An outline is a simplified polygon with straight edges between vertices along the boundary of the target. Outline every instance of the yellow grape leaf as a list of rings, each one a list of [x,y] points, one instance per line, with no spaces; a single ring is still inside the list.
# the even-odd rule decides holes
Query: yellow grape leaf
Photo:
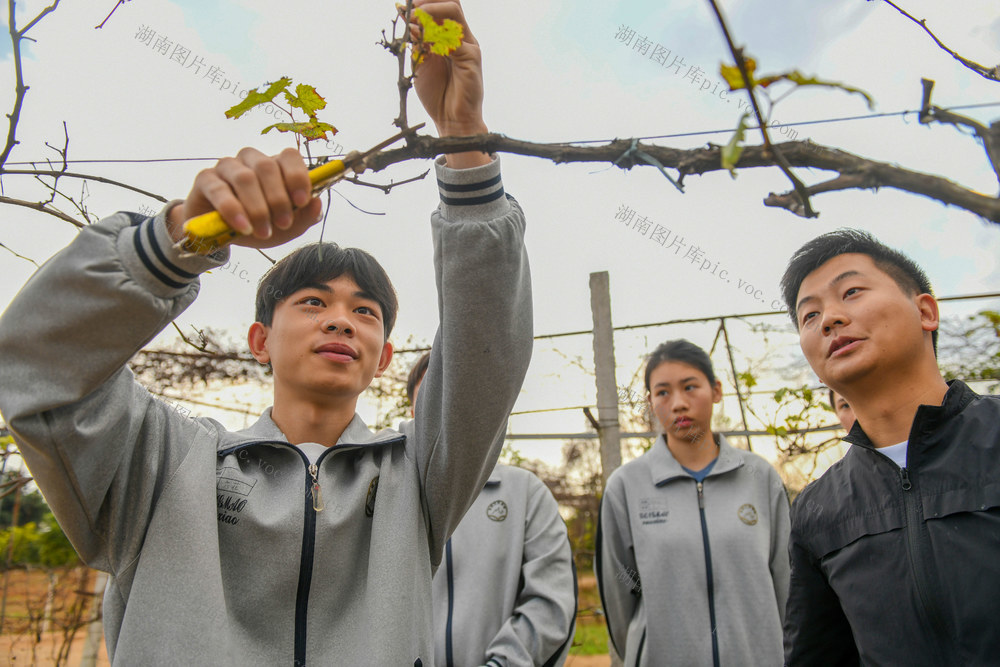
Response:
[[[293,107],[301,109],[311,118],[315,118],[316,112],[325,108],[327,104],[325,99],[319,95],[314,87],[306,84],[297,84],[294,96],[290,91],[285,90],[284,95],[287,102]]]
[[[430,53],[446,56],[461,46],[463,37],[463,30],[461,24],[451,19],[444,19],[443,24],[438,24],[430,14],[419,8],[413,10],[413,14],[423,29],[422,39],[424,44],[430,44]],[[424,55],[421,49],[415,49],[413,55],[415,62],[422,62]]]
[[[328,123],[311,120],[303,122],[284,122],[273,124],[262,130],[261,134],[267,134],[271,129],[276,129],[280,132],[292,132],[300,135],[308,140],[323,139],[327,138],[326,132],[333,134],[337,132],[336,128]]]
[[[759,78],[754,77],[756,63],[754,59],[747,57],[745,60],[751,85],[765,88],[779,81],[787,81],[798,86],[822,86],[836,88],[852,93],[860,95],[865,99],[869,109],[874,109],[875,104],[871,95],[861,89],[837,82],[822,80],[815,77],[809,77],[796,70],[763,76]],[[720,67],[720,72],[732,91],[746,88],[738,66],[722,63]]]
[[[745,138],[745,131],[747,127],[746,121],[750,114],[745,111],[741,116],[735,132],[726,145],[721,149],[721,158],[722,166],[729,171],[732,178],[735,179],[737,175],[735,167],[738,162],[743,151],[742,143]]]
[[[723,62],[720,66],[720,73],[728,85],[730,86],[730,90],[736,90],[746,88],[740,71],[738,65],[728,65]],[[754,74],[756,67],[756,63],[754,59],[748,57],[744,59],[748,75],[751,81],[751,85],[756,85],[754,78]]]
[[[874,109],[875,103],[871,95],[861,89],[837,82],[821,80],[814,77],[806,77],[796,70],[783,75],[785,78],[799,86],[821,86],[832,87],[863,96],[870,110]]]
[[[260,93],[256,89],[249,92],[248,96],[242,101],[225,112],[225,116],[228,118],[238,119],[245,113],[256,106],[270,102],[281,92],[287,90],[287,86],[291,84],[291,79],[287,77],[283,77],[272,83],[266,84],[268,87],[264,93]]]

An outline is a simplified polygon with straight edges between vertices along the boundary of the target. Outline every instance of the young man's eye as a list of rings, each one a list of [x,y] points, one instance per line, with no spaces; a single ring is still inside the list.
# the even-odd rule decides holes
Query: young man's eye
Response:
[[[846,297],[851,296],[860,292],[859,288],[854,287],[846,290],[844,296]]]
[[[803,325],[809,323],[809,322],[814,316],[818,314],[818,313],[814,311],[812,312],[807,313],[802,317],[802,321]]]
[[[301,300],[300,303],[311,306],[315,306],[319,307],[323,306],[322,300],[317,297],[311,296],[313,297],[307,297]]]
[[[355,311],[365,315],[370,315],[374,317],[378,317],[378,312],[374,308],[367,306],[360,306]]]

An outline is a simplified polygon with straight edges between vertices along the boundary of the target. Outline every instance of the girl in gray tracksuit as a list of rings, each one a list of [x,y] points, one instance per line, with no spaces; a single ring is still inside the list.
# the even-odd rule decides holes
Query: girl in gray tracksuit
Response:
[[[664,431],[645,454],[616,470],[609,478],[602,501],[597,540],[596,571],[611,641],[627,667],[646,665],[782,665],[782,626],[789,579],[789,504],[783,484],[774,469],[760,456],[733,448],[724,437],[711,431],[712,404],[721,401],[721,384],[715,377],[707,354],[687,341],[671,341],[656,348],[646,366],[646,385],[651,406]]]

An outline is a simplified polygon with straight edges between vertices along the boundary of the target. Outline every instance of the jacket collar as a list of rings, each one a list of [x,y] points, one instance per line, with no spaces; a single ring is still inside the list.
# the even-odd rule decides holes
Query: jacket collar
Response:
[[[659,486],[672,479],[680,477],[689,478],[690,476],[673,456],[666,443],[666,436],[661,434],[646,455],[649,459],[649,466],[653,484]],[[743,458],[739,451],[732,446],[722,434],[715,434],[718,440],[719,448],[719,454],[714,467],[709,474],[710,477],[731,471],[743,465]]]
[[[953,380],[948,382],[949,387],[941,405],[919,405],[908,438],[909,443],[915,440],[915,436],[924,435],[933,431],[959,413],[979,395],[960,380]],[[860,422],[856,421],[853,427],[844,440],[851,444],[871,449],[876,448],[862,428]]]
[[[492,471],[489,478],[486,483],[485,486],[495,487],[501,485],[502,479],[499,470],[499,465],[496,465]]]
[[[288,442],[287,438],[273,420],[271,416],[272,407],[268,407],[257,421],[247,429],[229,434],[230,438],[221,438],[219,446],[220,451],[246,440],[266,440],[282,442]],[[400,432],[390,429],[384,429],[376,433],[372,432],[360,416],[356,413],[338,441],[336,445],[374,445],[387,443],[404,437]]]

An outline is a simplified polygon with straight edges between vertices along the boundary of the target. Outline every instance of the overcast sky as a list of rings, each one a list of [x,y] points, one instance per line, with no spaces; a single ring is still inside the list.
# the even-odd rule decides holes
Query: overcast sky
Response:
[[[38,41],[24,49],[27,94],[12,162],[55,157],[44,142],[61,145],[63,120],[69,127],[71,160],[220,157],[249,144],[274,153],[290,143],[287,136],[258,134],[269,121],[260,111],[235,122],[223,117],[241,90],[284,76],[315,85],[330,103],[322,116],[341,130],[330,146],[364,149],[393,133],[397,103],[394,60],[376,43],[394,15],[392,2],[135,0],[119,7],[103,29],[94,30],[115,2],[66,0],[30,33]],[[761,205],[766,194],[790,188],[777,169],[740,170],[735,181],[725,171],[688,179],[682,195],[654,168],[605,169],[605,165],[555,165],[540,159],[504,155],[505,188],[523,204],[528,216],[528,247],[533,273],[536,334],[590,328],[589,272],[609,270],[615,325],[770,310],[786,260],[805,240],[841,226],[861,227],[905,251],[928,270],[939,296],[1000,290],[1000,227],[929,200],[891,190],[839,193],[813,198],[821,217],[810,221]],[[738,95],[719,96],[719,62],[730,58],[706,1],[594,3],[468,1],[464,9],[484,51],[487,121],[491,129],[517,138],[544,142],[689,133],[734,128],[739,116]],[[858,86],[873,94],[879,113],[919,107],[922,77],[935,79],[934,103],[949,106],[1000,101],[1000,84],[976,76],[935,46],[918,27],[881,2],[860,0],[723,1],[735,37],[766,73],[793,69]],[[430,179],[391,192],[341,186],[340,192],[360,208],[386,215],[366,216],[335,195],[326,239],[372,250],[394,280],[402,303],[394,339],[431,340],[437,321],[428,219],[437,195]],[[914,115],[794,127],[796,135],[861,155],[939,174],[983,192],[997,193],[997,182],[979,145],[951,126],[920,126]],[[900,0],[950,47],[986,65],[1000,64],[1000,19],[993,0],[966,0],[960,8],[934,0]],[[182,326],[221,326],[241,338],[251,321],[254,284],[269,263],[251,251],[235,249],[236,275],[218,272],[203,278],[202,297],[178,320]],[[538,344],[519,410],[593,404],[594,384],[563,357],[591,360],[588,337]],[[40,263],[70,241],[77,230],[64,222],[22,209],[6,208],[0,220],[0,242]],[[127,181],[170,198],[185,196],[196,173],[211,162],[81,163],[73,169]],[[800,90],[778,104],[771,119],[785,123],[869,114],[862,97],[834,90]],[[655,329],[619,337],[619,383],[628,384],[643,352],[667,338],[683,335],[710,346],[714,327],[693,329]],[[729,274],[725,281],[615,220],[624,207],[666,228]],[[86,203],[99,214],[158,206],[152,199],[119,189],[90,187]],[[512,421],[515,431],[582,431],[586,425],[579,411]],[[35,267],[4,252],[0,308],[10,300]],[[9,109],[14,99],[10,44],[0,47],[0,106]],[[430,163],[407,163],[369,178],[382,182],[420,174]],[[681,148],[727,141],[727,133],[657,140]],[[3,185],[6,196],[38,197],[28,179],[8,176]],[[635,46],[639,36],[671,52],[665,68]],[[1000,106],[964,111],[985,122],[1000,116]],[[21,16],[35,15],[43,2],[18,2]],[[743,329],[739,343],[750,353],[758,346]],[[411,120],[424,119],[415,97],[410,104]],[[822,180],[825,174],[800,171],[807,183]],[[619,35],[636,31],[628,44]]]

